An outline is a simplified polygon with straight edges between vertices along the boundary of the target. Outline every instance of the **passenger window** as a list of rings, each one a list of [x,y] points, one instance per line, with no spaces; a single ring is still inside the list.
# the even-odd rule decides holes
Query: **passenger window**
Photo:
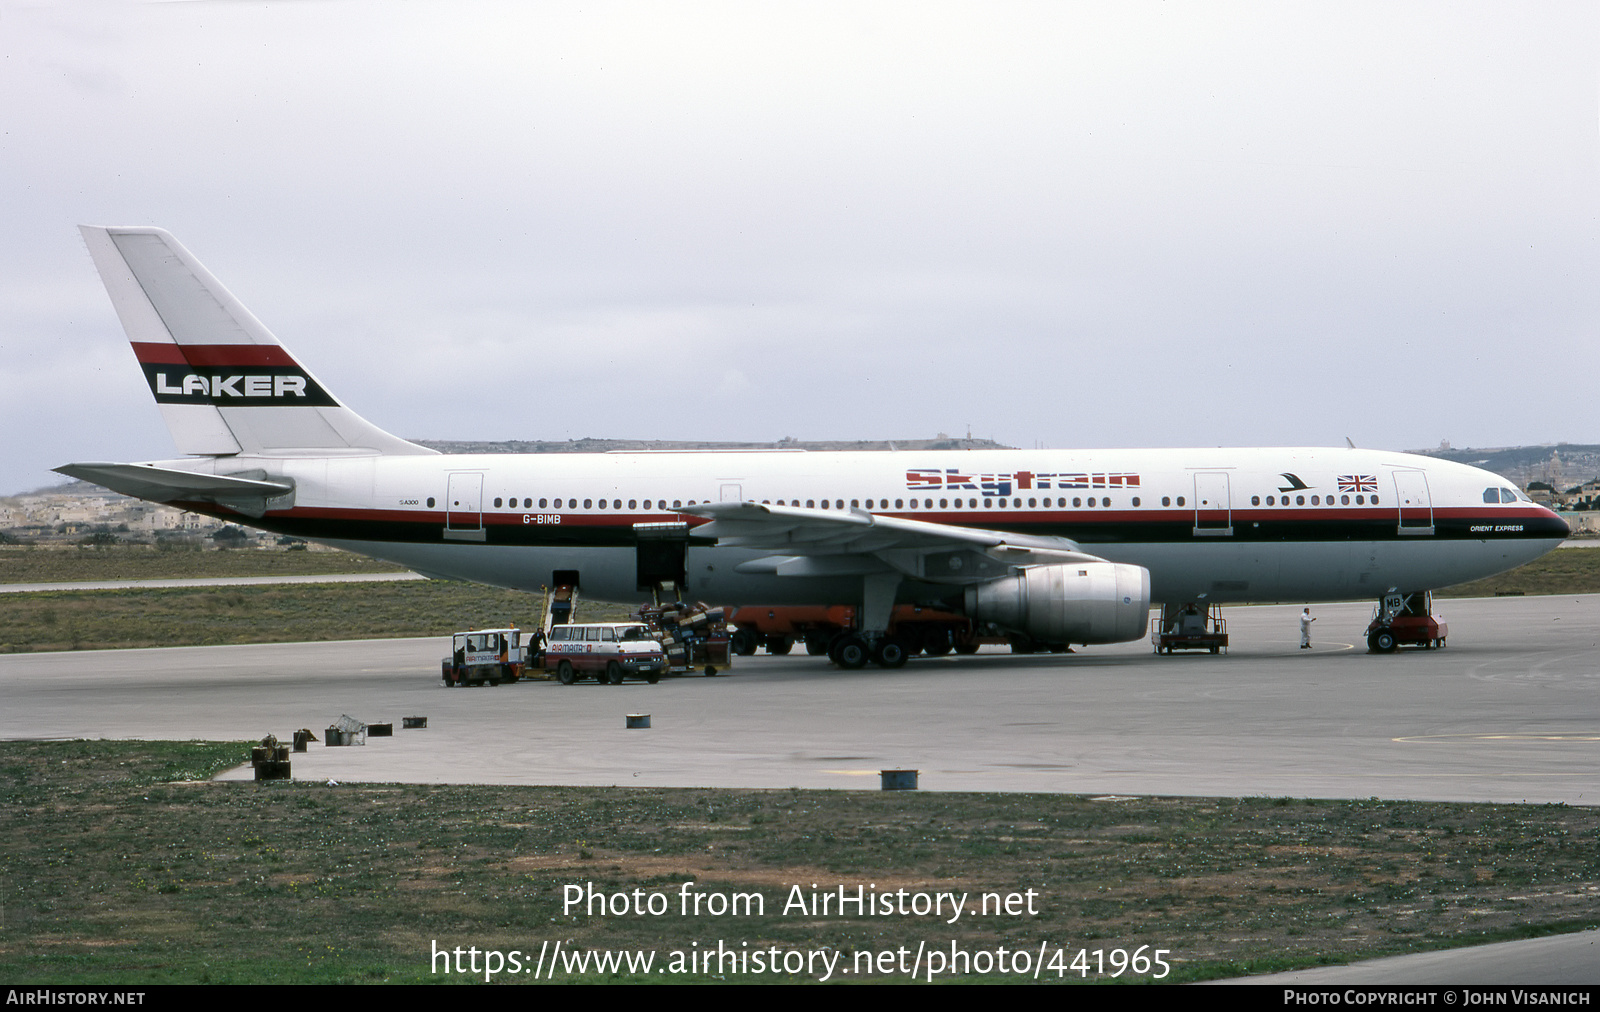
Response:
[[[1102,497],[1102,507],[1110,507],[1112,501],[1107,497]]]
[[[1266,505],[1271,506],[1275,505],[1275,497],[1270,495],[1266,497]]]
[[[1081,497],[1074,497],[1072,501],[1073,507],[1078,508],[1082,506]]]
[[[1183,507],[1185,504],[1185,498],[1181,496],[1178,496],[1176,502],[1179,507]]]
[[[835,501],[835,508],[840,509],[844,509],[844,503],[842,499]]]
[[[903,501],[899,499],[895,499],[895,508],[899,509],[903,508]]]
[[[1096,504],[1096,500],[1092,497],[1087,498],[1087,507],[1093,508]]]
[[[628,508],[632,510],[636,509],[636,500],[629,499]]]
[[[1349,505],[1350,500],[1348,495],[1341,495],[1341,505]]]
[[[493,502],[495,508],[500,508],[502,505],[502,497],[496,497]]]
[[[605,509],[607,504],[605,500],[602,499],[598,501],[598,509]]]
[[[1297,505],[1305,505],[1305,496],[1296,496],[1296,501]]]
[[[1252,496],[1251,501],[1252,506],[1260,506],[1261,501],[1259,496]]]
[[[1365,497],[1362,495],[1357,495],[1356,500],[1356,505],[1365,505]]]
[[[593,508],[591,499],[585,499],[583,502],[584,509],[589,509]]]
[[[853,499],[851,501],[851,508],[859,508],[859,500]]]
[[[1166,497],[1164,496],[1161,501],[1163,507],[1171,507],[1171,501],[1170,497]]]
[[[1007,502],[1004,498],[996,500],[998,507],[1003,509],[1007,506]]]
[[[814,500],[807,500],[806,503],[807,508],[814,508],[815,504]]]
[[[615,642],[615,629],[608,627],[601,630],[602,635],[601,638],[603,642]]]
[[[1132,506],[1137,507],[1141,506],[1141,502],[1139,497],[1132,497]]]
[[[1379,505],[1379,498],[1376,494],[1371,497],[1371,504],[1375,505]]]
[[[948,502],[946,499],[942,499],[938,502],[940,502],[940,508],[948,508]]]
[[[1320,505],[1320,501],[1319,496],[1313,495],[1311,498],[1311,505]]]
[[[986,498],[982,501],[985,508],[992,508],[992,499]]]
[[[680,509],[682,504],[681,500],[673,500],[673,509]]]
[[[435,497],[428,497],[426,501],[427,508],[433,508],[435,505]]]

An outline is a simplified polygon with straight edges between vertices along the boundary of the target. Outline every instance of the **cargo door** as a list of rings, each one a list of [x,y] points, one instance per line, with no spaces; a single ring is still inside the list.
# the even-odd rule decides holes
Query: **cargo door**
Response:
[[[1197,536],[1232,536],[1231,522],[1230,482],[1228,472],[1196,472],[1194,476],[1194,500],[1195,516],[1193,533]]]
[[[1431,503],[1431,496],[1425,473],[1417,468],[1393,471],[1398,513],[1398,533],[1402,535],[1433,535],[1435,531]]]
[[[483,526],[482,501],[483,472],[457,472],[449,474],[446,501],[446,524],[443,537],[454,540],[485,541],[485,534]]]
[[[641,591],[655,591],[661,588],[682,587],[686,582],[686,561],[689,527],[685,522],[635,524],[637,589]]]

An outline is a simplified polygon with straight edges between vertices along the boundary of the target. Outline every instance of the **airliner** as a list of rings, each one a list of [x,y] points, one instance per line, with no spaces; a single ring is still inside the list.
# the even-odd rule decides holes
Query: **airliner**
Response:
[[[55,470],[125,494],[399,563],[424,574],[532,591],[566,584],[602,601],[641,602],[665,586],[689,598],[731,605],[857,604],[858,627],[834,656],[850,666],[903,663],[906,648],[887,632],[894,605],[913,603],[950,609],[1040,642],[1098,644],[1141,639],[1154,601],[1168,614],[1197,603],[1390,599],[1477,579],[1524,564],[1558,546],[1568,525],[1503,478],[1477,468],[1417,455],[1356,448],[969,450],[830,453],[795,450],[573,454],[442,454],[380,430],[341,402],[170,234],[158,228],[81,226],[83,236],[182,459],[133,463],[80,462]]]

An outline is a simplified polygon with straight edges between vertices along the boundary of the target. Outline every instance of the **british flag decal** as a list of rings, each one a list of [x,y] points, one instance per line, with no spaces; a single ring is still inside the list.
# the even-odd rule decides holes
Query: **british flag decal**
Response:
[[[1378,484],[1376,476],[1360,475],[1344,475],[1337,478],[1340,493],[1369,493],[1378,491]]]

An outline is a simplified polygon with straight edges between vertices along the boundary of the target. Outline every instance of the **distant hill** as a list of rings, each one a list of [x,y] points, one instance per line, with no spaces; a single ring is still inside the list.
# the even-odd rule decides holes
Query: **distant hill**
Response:
[[[1531,481],[1543,481],[1561,491],[1600,475],[1600,445],[1559,443],[1552,445],[1488,448],[1444,448],[1410,451],[1421,454],[1476,466],[1510,479],[1523,488]]]
[[[953,438],[942,435],[934,439],[810,441],[783,439],[773,442],[643,440],[588,438],[560,441],[460,441],[415,439],[411,441],[444,453],[587,453],[617,451],[684,451],[796,449],[812,451],[858,451],[988,449],[1016,449],[988,439]]]

